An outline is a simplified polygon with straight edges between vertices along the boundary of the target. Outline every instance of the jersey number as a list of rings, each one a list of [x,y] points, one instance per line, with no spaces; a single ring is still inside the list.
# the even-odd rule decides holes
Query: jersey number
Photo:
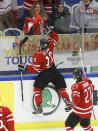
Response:
[[[49,66],[51,62],[53,62],[52,52],[50,51],[48,55],[46,57],[47,62],[46,66]]]
[[[88,87],[88,88],[84,90],[86,96],[85,97],[85,103],[89,103],[92,99],[92,94],[91,87]]]

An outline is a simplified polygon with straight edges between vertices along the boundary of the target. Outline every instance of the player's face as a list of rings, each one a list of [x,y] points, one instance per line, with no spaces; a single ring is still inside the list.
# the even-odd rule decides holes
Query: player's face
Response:
[[[91,0],[81,0],[83,1],[85,5],[89,5],[91,2]]]

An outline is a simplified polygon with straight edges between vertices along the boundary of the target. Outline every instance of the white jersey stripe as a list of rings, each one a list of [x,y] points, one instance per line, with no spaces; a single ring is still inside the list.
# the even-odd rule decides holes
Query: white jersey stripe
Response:
[[[11,114],[9,115],[7,115],[6,118],[10,117],[11,116],[13,115]]]
[[[41,94],[35,94],[35,96],[41,96]]]
[[[37,72],[41,72],[41,69],[37,69],[36,67],[32,66]]]
[[[58,43],[56,42],[58,41],[54,40],[53,41],[54,46]]]
[[[24,2],[25,5],[32,7],[32,4],[31,4]]]
[[[41,66],[39,65],[37,65],[33,63],[32,66],[39,67]]]
[[[76,91],[74,91],[72,92],[80,95],[80,92]]]
[[[82,114],[88,114],[92,112],[92,110],[87,112],[80,112],[73,109],[75,113]]]
[[[73,94],[73,97],[76,96],[76,95],[80,97],[80,95],[78,94]]]
[[[40,94],[40,91],[34,91],[34,94]]]
[[[13,117],[12,119],[8,119],[7,122],[12,121],[14,121]]]
[[[87,108],[82,108],[75,106],[76,109],[83,110],[85,111],[86,110],[92,109],[92,106],[91,106]]]

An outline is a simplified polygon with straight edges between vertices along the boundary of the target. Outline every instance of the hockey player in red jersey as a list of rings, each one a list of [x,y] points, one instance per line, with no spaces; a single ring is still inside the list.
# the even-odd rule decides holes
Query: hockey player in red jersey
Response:
[[[42,104],[42,90],[46,87],[49,82],[52,82],[55,87],[55,88],[59,93],[62,98],[67,100],[68,101],[69,101],[69,97],[67,93],[65,88],[67,87],[65,81],[63,77],[58,70],[57,70],[54,62],[53,51],[54,46],[59,43],[58,40],[58,36],[55,32],[51,32],[50,34],[49,32],[48,39],[42,39],[40,40],[39,49],[40,50],[36,51],[32,58],[33,60],[32,65],[26,65],[26,68],[22,65],[18,65],[19,69],[24,70],[25,70],[25,68],[28,72],[37,73],[39,74],[36,78],[34,85],[34,89],[33,91],[35,95],[34,96],[34,100],[36,109],[36,113],[41,113],[42,111],[41,102]]]
[[[15,131],[14,125],[14,121],[12,113],[8,107],[0,106],[0,131]]]
[[[84,130],[85,131],[93,131],[93,129],[90,124],[91,117],[93,105],[92,100],[92,94],[94,90],[94,86],[91,81],[92,80],[86,79],[88,78],[83,78],[83,75],[82,70],[78,69],[75,69],[73,73],[73,76],[76,81],[76,83],[72,85],[71,89],[72,91],[72,99],[73,107],[73,111],[68,117],[65,122],[66,131],[73,131],[75,126],[79,123],[80,123],[80,124]]]

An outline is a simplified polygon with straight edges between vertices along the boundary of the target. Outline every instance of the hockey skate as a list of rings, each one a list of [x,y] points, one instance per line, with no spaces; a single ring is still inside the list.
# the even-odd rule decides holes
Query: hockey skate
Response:
[[[40,115],[38,116],[43,115],[43,110],[41,106],[38,108],[34,108],[34,111],[32,113],[35,115]]]

